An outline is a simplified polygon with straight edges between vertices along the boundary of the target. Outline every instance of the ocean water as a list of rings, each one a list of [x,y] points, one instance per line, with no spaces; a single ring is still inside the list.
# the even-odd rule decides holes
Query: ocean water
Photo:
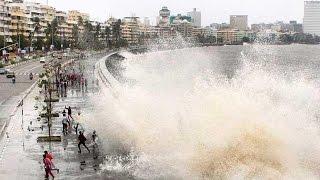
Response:
[[[320,159],[319,112],[320,93],[319,86],[320,46],[302,45],[274,46],[251,45],[249,46],[233,46],[194,48],[154,52],[136,55],[128,53],[121,53],[126,59],[115,64],[124,80],[109,88],[103,88],[100,94],[90,99],[95,103],[94,121],[92,125],[97,130],[106,152],[106,160],[102,166],[101,176],[105,178],[138,179],[320,179]]]

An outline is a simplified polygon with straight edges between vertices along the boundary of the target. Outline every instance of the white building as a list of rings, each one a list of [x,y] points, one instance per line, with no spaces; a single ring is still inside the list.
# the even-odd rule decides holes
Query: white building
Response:
[[[140,24],[139,19],[138,17],[125,17],[122,21],[121,28],[121,32],[123,40],[124,38],[128,43],[129,45],[138,43],[140,33],[139,24]]]
[[[44,21],[44,14],[41,10],[41,6],[40,3],[30,2],[25,2],[24,5],[25,5],[27,10],[26,12],[29,22],[30,20],[31,33],[32,33],[34,37],[45,37],[45,33],[44,32],[47,27],[47,22]],[[37,29],[37,33],[36,31]],[[37,22],[38,21],[40,22]]]
[[[160,26],[168,26],[169,24],[170,11],[165,5],[159,12],[159,17],[157,19],[157,24]]]
[[[320,35],[320,1],[305,1],[304,6],[304,12],[303,27],[304,33],[314,34],[315,35]]]
[[[241,31],[244,31],[248,29],[248,16],[246,15],[231,15],[230,18],[230,28],[233,29],[237,29]]]
[[[194,8],[192,12],[188,12],[187,15],[191,17],[192,25],[197,27],[201,27],[201,13],[199,10],[198,12],[196,8]]]
[[[10,10],[8,5],[4,0],[0,0],[0,36],[6,36],[6,38],[11,35],[9,27],[11,24],[11,18],[9,14]]]
[[[151,23],[149,18],[147,17],[145,17],[144,20],[144,25],[147,26],[151,26]]]

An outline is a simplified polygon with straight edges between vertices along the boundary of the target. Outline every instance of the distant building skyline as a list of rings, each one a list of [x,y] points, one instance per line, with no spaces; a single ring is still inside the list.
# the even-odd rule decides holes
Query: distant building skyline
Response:
[[[248,16],[246,15],[230,15],[230,28],[235,29],[237,29],[243,31],[248,30]]]
[[[195,8],[193,8],[193,11],[187,13],[187,15],[191,17],[192,24],[197,27],[201,27],[202,26],[202,22],[201,11],[197,11],[197,9]]]
[[[57,0],[49,0],[49,4],[57,8],[57,9],[66,11],[75,9],[84,12],[89,13],[91,17],[95,20],[103,21],[104,20],[111,16],[118,18],[134,15],[142,18],[145,17],[149,17],[151,24],[155,25],[156,19],[158,16],[158,11],[161,7],[166,6],[170,9],[172,14],[185,14],[194,8],[197,8],[202,13],[202,26],[207,26],[213,23],[218,23],[229,22],[229,15],[234,14],[244,14],[248,15],[248,24],[263,23],[270,23],[278,21],[283,21],[288,22],[291,20],[297,20],[299,23],[302,22],[304,9],[303,10],[304,0],[284,0],[280,1],[276,0],[263,1],[249,0],[244,1],[232,0],[226,0],[221,2],[217,2],[210,0],[186,1],[180,0],[171,1],[169,0],[139,0],[135,1],[121,0],[109,0],[105,2],[101,2],[101,0],[77,0],[77,4],[73,1]],[[46,0],[30,0],[39,2],[46,3]]]

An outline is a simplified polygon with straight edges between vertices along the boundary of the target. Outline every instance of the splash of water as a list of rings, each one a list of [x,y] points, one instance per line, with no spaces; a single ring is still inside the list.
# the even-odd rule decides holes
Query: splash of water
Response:
[[[234,75],[231,79],[222,73],[221,64],[225,59],[218,61],[213,61],[211,55],[218,56],[213,48],[200,48],[158,52],[140,55],[132,55],[126,54],[127,59],[124,65],[126,69],[125,76],[138,81],[134,86],[123,84],[112,90],[117,92],[117,97],[113,96],[109,89],[104,89],[104,94],[93,100],[96,104],[95,127],[104,141],[105,148],[108,153],[107,159],[103,167],[103,174],[124,174],[140,179],[305,179],[315,179],[319,178],[320,158],[320,150],[319,125],[317,121],[319,92],[315,83],[295,74],[289,78],[274,66],[268,54],[272,53],[272,47],[252,46],[248,51],[244,52],[238,57],[241,68],[236,69]],[[254,57],[259,54],[259,61]]]

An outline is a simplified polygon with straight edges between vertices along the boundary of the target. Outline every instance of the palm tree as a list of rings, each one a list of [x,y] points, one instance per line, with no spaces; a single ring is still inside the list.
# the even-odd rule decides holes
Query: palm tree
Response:
[[[39,34],[40,30],[41,30],[40,19],[39,17],[35,17],[31,19],[34,25],[34,27],[33,31],[30,32],[29,37],[30,44],[30,48],[32,47],[33,39],[35,35],[35,34]]]
[[[84,25],[85,31],[90,32],[92,32],[93,28],[92,24],[88,21],[85,21]]]
[[[95,40],[99,40],[99,37],[101,33],[101,27],[100,23],[98,23],[95,30],[94,36]]]
[[[45,31],[46,37],[47,45],[50,45],[48,46],[55,44],[56,40],[57,41],[55,37],[58,30],[59,24],[58,26],[58,21],[55,17],[51,23],[48,23],[47,28]],[[51,44],[50,42],[51,40]]]

